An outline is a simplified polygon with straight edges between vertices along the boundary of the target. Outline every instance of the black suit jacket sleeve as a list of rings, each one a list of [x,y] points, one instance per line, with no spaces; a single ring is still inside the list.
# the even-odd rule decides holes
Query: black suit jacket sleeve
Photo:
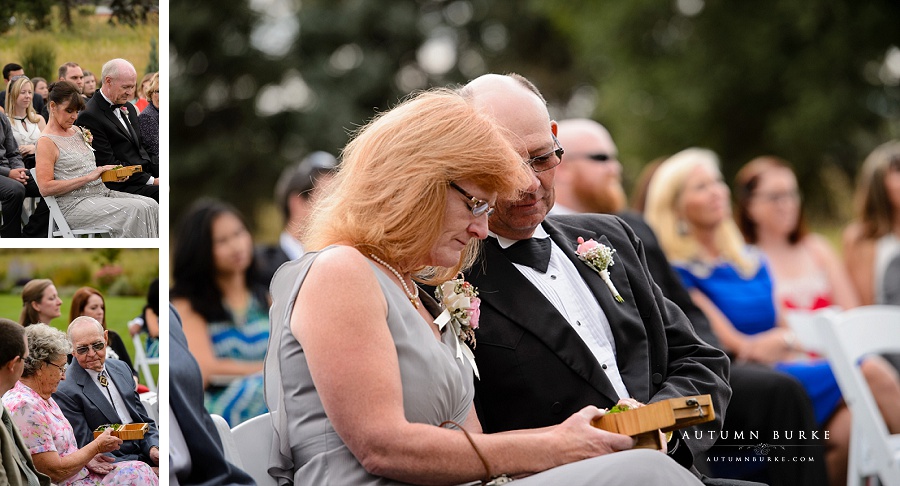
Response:
[[[174,308],[170,304],[169,311],[170,386],[169,391],[169,404],[180,428],[187,437],[186,441],[192,466],[190,471],[175,471],[179,482],[182,486],[209,486],[254,485],[254,481],[244,472],[226,460],[216,427],[211,418],[204,408],[202,376],[196,361],[189,351],[180,318]]]
[[[618,397],[600,364],[568,322],[553,306],[506,258],[495,244],[485,244],[483,256],[467,274],[467,278],[479,288],[482,312],[475,353],[481,375],[476,384],[476,406],[485,431],[492,432],[557,424],[588,404],[604,408],[614,405]],[[715,421],[697,427],[702,430],[720,430],[731,391],[728,385],[729,363],[724,353],[699,339],[684,313],[672,302],[665,298],[649,273],[642,243],[624,221],[608,214],[550,217],[543,226],[573,264],[592,292],[609,320],[614,338],[617,365],[630,394],[644,404],[682,396],[711,394],[717,414]],[[626,302],[617,303],[596,272],[578,259],[574,252],[578,236],[594,239],[615,249],[615,265],[609,275]],[[688,441],[681,453],[690,452],[677,460],[684,464],[713,444],[712,438]]]

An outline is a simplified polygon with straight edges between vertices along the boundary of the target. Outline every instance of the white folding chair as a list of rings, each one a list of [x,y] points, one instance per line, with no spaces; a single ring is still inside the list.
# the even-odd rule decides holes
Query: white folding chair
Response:
[[[151,391],[149,392],[141,393],[139,396],[141,402],[144,406],[151,419],[159,426],[159,407],[158,396],[156,392]]]
[[[158,357],[154,358],[149,358],[146,354],[146,349],[141,337],[144,333],[136,333],[132,337],[134,348],[134,356],[133,363],[143,377],[143,381],[151,391],[156,392],[157,390],[156,383],[151,372],[150,365],[160,365],[160,360]]]
[[[243,465],[242,469],[250,475],[256,482],[258,486],[277,486],[275,479],[268,474],[269,457],[273,442],[273,426],[270,412],[262,415],[255,417],[236,426],[231,431],[237,452],[240,456]]]
[[[795,335],[800,345],[807,351],[815,352],[822,355],[826,354],[824,339],[820,318],[820,314],[837,312],[840,308],[834,307],[814,311],[794,310],[790,310],[785,313],[785,318],[789,327]]]
[[[847,486],[860,486],[869,477],[877,477],[884,486],[900,486],[900,434],[890,434],[864,377],[857,364],[859,358],[868,354],[890,351],[900,351],[900,306],[867,306],[836,313],[827,314],[820,316],[827,356],[841,389],[842,394],[852,413],[852,424]]]
[[[243,465],[231,430],[227,422],[222,416],[215,414],[210,414],[211,417],[216,427],[218,434],[223,446],[223,450],[226,460],[238,467],[238,468],[243,469]]]
[[[107,229],[95,228],[84,228],[72,229],[64,217],[54,196],[43,196],[44,199],[50,211],[50,223],[48,227],[48,238],[60,237],[69,238],[84,236],[92,238],[96,235],[102,235],[111,236]],[[36,172],[33,167],[30,171],[33,183],[37,184]]]

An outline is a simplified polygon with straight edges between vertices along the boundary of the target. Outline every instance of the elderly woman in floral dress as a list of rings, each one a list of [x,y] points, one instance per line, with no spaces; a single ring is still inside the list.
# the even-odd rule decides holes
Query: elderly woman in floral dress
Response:
[[[37,470],[49,476],[54,483],[61,486],[104,485],[158,485],[158,478],[149,465],[139,461],[126,461],[114,463],[112,457],[104,454],[117,449],[122,441],[107,430],[83,448],[78,448],[73,429],[52,397],[60,381],[64,379],[67,366],[67,354],[71,352],[71,346],[65,334],[51,326],[41,325],[26,328],[29,351],[22,376],[15,386],[3,396],[3,402],[23,436],[24,444],[28,447]]]

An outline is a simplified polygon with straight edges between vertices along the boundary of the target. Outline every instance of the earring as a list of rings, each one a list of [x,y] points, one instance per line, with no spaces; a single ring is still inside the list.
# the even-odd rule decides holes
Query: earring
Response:
[[[676,229],[680,237],[681,236],[687,236],[689,233],[689,228],[687,222],[683,219],[679,219],[676,226]]]

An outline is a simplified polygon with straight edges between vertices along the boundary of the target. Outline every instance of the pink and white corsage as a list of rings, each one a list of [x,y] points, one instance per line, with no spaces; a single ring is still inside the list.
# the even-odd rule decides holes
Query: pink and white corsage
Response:
[[[476,342],[474,330],[478,328],[480,313],[480,301],[476,287],[465,281],[461,274],[458,278],[447,281],[436,287],[435,296],[445,309],[434,321],[442,332],[447,324],[456,337],[456,357],[461,360],[465,357],[470,363],[477,378],[479,378],[479,373],[472,350],[475,346]]]
[[[581,237],[577,237],[578,246],[575,252],[579,258],[598,273],[612,293],[616,301],[620,303],[624,302],[624,300],[616,289],[609,276],[609,267],[614,266],[613,254],[617,251],[600,243],[592,239],[586,241]]]

